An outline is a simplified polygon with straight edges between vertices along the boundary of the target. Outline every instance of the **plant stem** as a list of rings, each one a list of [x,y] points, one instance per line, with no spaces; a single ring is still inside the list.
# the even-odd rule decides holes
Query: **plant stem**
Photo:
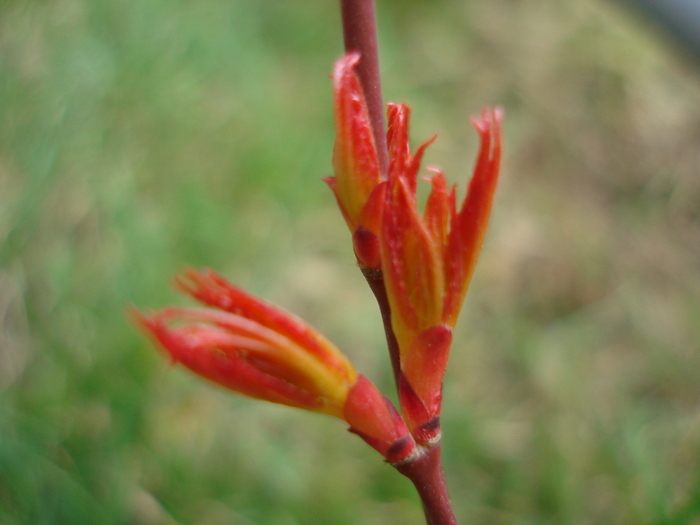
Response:
[[[382,98],[379,65],[375,8],[375,0],[341,0],[341,11],[345,48],[346,52],[356,51],[360,53],[360,61],[356,68],[357,74],[366,99],[372,131],[376,147],[381,175],[386,179],[388,168],[388,151],[385,130],[384,104]]]
[[[356,70],[366,101],[380,168],[383,178],[387,178],[389,160],[385,129],[384,106],[382,98],[379,68],[375,7],[374,0],[341,0],[341,9],[345,48],[346,52],[356,51],[360,53],[360,61]],[[422,448],[420,454],[411,461],[395,466],[397,470],[410,479],[416,488],[423,504],[427,525],[458,525],[451,505],[441,459],[441,446],[439,442],[432,448]],[[401,371],[399,347],[391,322],[391,310],[381,269],[364,269],[363,273],[378,302],[384,326],[394,377],[398,388]]]
[[[377,38],[377,30],[374,0],[341,0],[341,10],[345,48],[345,52],[360,51],[361,58],[356,70],[367,104],[370,123],[377,151],[381,174],[386,178],[388,169],[388,150],[385,130],[384,107],[381,91]],[[378,302],[384,326],[394,376],[397,386],[400,370],[399,351],[397,341],[391,325],[391,313],[381,269],[362,270],[365,277]]]
[[[397,388],[399,384],[400,366],[400,356],[398,342],[391,323],[391,311],[383,276],[382,269],[363,269],[362,272],[378,303],[383,323],[387,344],[389,354],[395,381]]]
[[[457,525],[457,521],[452,508],[448,492],[441,459],[441,445],[439,444],[434,447],[426,450],[413,461],[396,466],[396,469],[411,480],[420,496],[423,506],[427,525]]]

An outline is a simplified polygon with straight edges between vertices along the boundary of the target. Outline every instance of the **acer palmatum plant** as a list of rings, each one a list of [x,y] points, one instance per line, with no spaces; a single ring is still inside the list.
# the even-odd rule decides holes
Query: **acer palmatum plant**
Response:
[[[456,524],[441,463],[441,426],[442,384],[452,341],[452,332],[473,273],[486,230],[499,171],[501,152],[501,110],[484,108],[480,117],[472,120],[480,138],[480,148],[465,198],[457,203],[456,186],[449,187],[442,171],[431,167],[430,190],[423,212],[418,209],[416,195],[422,156],[434,137],[412,152],[409,143],[409,106],[389,103],[385,130],[376,38],[374,0],[340,0],[346,54],[336,62],[333,73],[336,138],[333,155],[333,177],[326,178],[351,233],[357,263],[378,300],[400,403],[398,411],[368,378],[359,373],[337,347],[302,320],[238,288],[211,270],[189,270],[175,281],[180,289],[202,304],[204,308],[168,308],[148,314],[134,312],[134,319],[174,361],[221,386],[250,397],[331,415],[347,422],[350,431],[361,437],[414,484],[420,496],[428,525]]]

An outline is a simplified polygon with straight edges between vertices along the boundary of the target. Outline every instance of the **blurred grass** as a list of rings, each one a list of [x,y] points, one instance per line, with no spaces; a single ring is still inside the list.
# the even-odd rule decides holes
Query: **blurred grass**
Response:
[[[0,524],[355,524],[421,523],[421,511],[410,486],[335,420],[234,397],[168,366],[126,320],[128,305],[150,308],[181,300],[166,284],[185,265],[209,265],[244,286],[302,315],[335,340],[363,371],[390,390],[381,333],[370,295],[354,267],[346,232],[329,191],[319,179],[329,173],[333,139],[329,71],[341,52],[337,8],[334,2],[31,0],[0,3]],[[459,517],[473,524],[700,524],[700,74],[639,20],[605,2],[501,0],[487,1],[379,1],[385,98],[414,106],[414,141],[440,133],[426,160],[443,167],[452,181],[465,180],[477,142],[466,118],[494,102],[505,106],[507,157],[491,230],[462,318],[446,384],[444,421],[447,471]]]

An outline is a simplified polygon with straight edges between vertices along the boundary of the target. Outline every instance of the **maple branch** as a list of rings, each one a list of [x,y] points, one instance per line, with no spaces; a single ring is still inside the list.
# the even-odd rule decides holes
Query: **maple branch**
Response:
[[[377,150],[380,170],[383,178],[387,178],[388,164],[388,152],[385,127],[385,110],[382,98],[379,65],[375,8],[375,0],[341,0],[341,11],[345,49],[346,53],[355,51],[360,53],[360,61],[355,69],[365,96],[369,114],[369,118]]]

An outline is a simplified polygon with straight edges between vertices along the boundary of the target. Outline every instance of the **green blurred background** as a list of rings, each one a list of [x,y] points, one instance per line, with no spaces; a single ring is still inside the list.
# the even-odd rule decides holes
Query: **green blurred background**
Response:
[[[146,309],[184,301],[168,286],[173,274],[187,265],[211,266],[242,286],[301,315],[334,340],[368,376],[391,392],[390,374],[374,302],[354,264],[347,231],[322,178],[329,174],[333,133],[329,72],[342,50],[337,2],[225,0],[17,0],[0,2],[0,522],[4,524],[275,524],[421,524],[423,513],[411,486],[337,420],[233,396],[169,365],[130,324],[126,316],[130,304]],[[464,524],[700,524],[700,72],[641,19],[609,2],[563,0],[378,0],[384,98],[413,105],[415,144],[437,131],[440,140],[427,153],[427,163],[441,165],[452,181],[467,181],[477,143],[467,117],[496,102],[505,108],[505,163],[489,235],[458,329],[445,387],[444,429],[447,472],[457,513]]]

